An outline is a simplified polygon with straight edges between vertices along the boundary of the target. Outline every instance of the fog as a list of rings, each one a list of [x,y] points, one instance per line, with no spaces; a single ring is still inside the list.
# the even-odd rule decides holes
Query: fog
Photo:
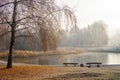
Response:
[[[109,42],[109,37],[107,33],[107,25],[102,21],[98,21],[94,22],[94,23],[90,25],[85,28],[79,29],[78,27],[74,29],[75,28],[71,29],[71,31],[66,34],[65,33],[61,39],[61,46],[64,47],[62,46],[67,47],[98,47],[107,46]]]
[[[58,0],[58,5],[63,6],[63,5],[67,5],[71,7],[73,8],[71,9],[73,9],[78,21],[77,22],[79,28],[82,29],[89,27],[87,26],[90,25],[96,21],[102,20],[107,26],[106,32],[109,38],[108,41],[108,45],[106,46],[119,46],[120,44],[119,40],[120,41],[119,35],[120,37],[120,33],[117,32],[120,32],[120,10],[119,12],[120,8],[120,0]]]
[[[28,36],[22,38],[18,38],[15,41],[16,41],[15,45],[15,49],[22,50],[45,50],[43,51],[55,49],[61,47],[107,47],[111,46],[113,47],[120,46],[120,37],[119,39],[120,32],[119,34],[120,28],[120,22],[119,24],[120,18],[120,1],[118,0],[56,0],[56,3],[54,3],[54,1],[50,0],[51,2],[51,6],[54,7],[53,4],[59,6],[55,7],[57,9],[49,12],[49,9],[47,7],[48,11],[47,13],[46,12],[46,8],[44,9],[45,11],[44,13],[40,13],[39,9],[35,15],[41,16],[41,14],[47,14],[51,13],[52,15],[56,16],[56,18],[50,16],[51,20],[46,18],[46,24],[45,24],[40,21],[39,23],[42,24],[42,25],[38,26],[38,24],[36,24],[34,25],[37,27],[33,29],[33,28],[29,30],[20,31],[15,35],[18,35],[17,37],[20,35],[25,35],[32,34],[32,37],[28,38]],[[3,38],[1,38],[1,45],[0,47],[4,49],[8,49],[9,44],[10,40],[10,34],[9,34]],[[4,29],[1,24],[0,34],[2,34],[6,31],[10,32],[9,31],[8,27]],[[6,18],[8,16],[13,16],[8,14],[11,11],[6,10],[9,12],[7,13],[6,12],[2,12],[2,8],[1,10],[1,16],[3,16],[3,14]],[[64,12],[61,12],[61,11],[58,13],[59,9],[63,9]],[[18,14],[17,18],[19,19],[21,15]],[[34,24],[33,24],[31,23],[30,27],[33,27]],[[24,11],[23,11],[21,7],[21,10],[23,13],[22,15],[24,15]],[[55,12],[57,13],[52,14],[51,12]],[[43,25],[43,24],[46,28],[40,28],[44,26]],[[34,20],[31,18],[35,24],[35,20]],[[4,13],[6,13],[7,16],[5,16]],[[21,26],[20,24],[20,27],[16,27],[19,29]],[[49,24],[48,23],[47,21],[49,21]],[[48,7],[49,7],[50,6],[45,6]],[[58,19],[58,21],[55,20]],[[42,6],[44,5],[39,5]],[[77,21],[76,19],[77,17]],[[52,24],[51,22],[52,20]]]
[[[110,38],[115,35],[117,31],[120,31],[120,22],[119,24],[120,18],[120,0],[58,0],[58,4],[61,6],[66,4],[67,5],[71,7],[72,7],[72,8],[74,11],[77,17],[79,28],[83,28],[88,26],[88,25],[93,23],[94,21],[103,20],[108,26],[107,32]]]

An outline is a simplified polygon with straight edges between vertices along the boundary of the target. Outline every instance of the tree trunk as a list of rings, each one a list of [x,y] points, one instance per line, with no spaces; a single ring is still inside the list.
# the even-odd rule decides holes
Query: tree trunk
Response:
[[[17,8],[17,0],[14,0],[14,6],[12,19],[11,30],[11,39],[9,49],[8,59],[7,68],[12,68],[12,59],[13,49],[15,41],[15,32],[16,26],[16,22]]]
[[[10,43],[9,52],[8,59],[7,68],[12,68],[12,59],[13,49],[15,41],[15,30],[13,26],[11,34],[11,39]]]

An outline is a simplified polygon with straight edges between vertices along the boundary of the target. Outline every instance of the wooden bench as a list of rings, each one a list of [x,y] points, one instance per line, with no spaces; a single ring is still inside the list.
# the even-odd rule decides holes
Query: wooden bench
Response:
[[[73,65],[74,67],[78,65],[78,63],[63,63],[63,65],[68,66],[69,65]]]
[[[90,63],[86,63],[87,67],[91,67],[91,65],[96,65],[97,67],[101,67],[99,66],[103,63],[99,62],[88,62]]]

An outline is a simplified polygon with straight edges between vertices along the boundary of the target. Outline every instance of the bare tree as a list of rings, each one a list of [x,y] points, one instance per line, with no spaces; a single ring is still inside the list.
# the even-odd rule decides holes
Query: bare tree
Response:
[[[61,25],[63,18],[66,19],[68,25],[68,23],[71,24],[66,26],[71,26],[71,25],[75,26],[76,24],[76,20],[74,15],[72,11],[66,6],[62,8],[58,7],[54,2],[54,0],[4,0],[4,1],[0,6],[0,8],[4,8],[3,12],[2,10],[2,16],[5,13],[9,13],[9,15],[5,16],[3,21],[3,17],[0,18],[1,21],[0,25],[4,24],[8,26],[11,29],[8,32],[0,34],[0,37],[6,35],[8,33],[12,34],[11,35],[9,50],[8,60],[7,67],[8,68],[12,68],[12,55],[16,38],[19,37],[29,37],[33,36],[34,33],[39,32],[39,34],[40,36],[35,35],[41,40],[43,44],[42,43],[43,49],[44,51],[48,50],[48,48],[54,44],[56,44],[53,46],[56,46],[58,35],[60,33]],[[17,35],[16,33],[23,30],[28,30],[28,34],[21,35]],[[64,15],[64,17],[62,18],[60,17]],[[66,18],[65,17],[66,15]]]

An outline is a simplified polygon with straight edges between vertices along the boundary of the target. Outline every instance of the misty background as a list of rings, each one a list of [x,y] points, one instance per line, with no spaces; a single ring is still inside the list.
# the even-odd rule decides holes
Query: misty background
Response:
[[[70,6],[74,13],[75,13],[75,17],[77,18],[77,25],[74,27],[70,27],[70,25],[68,25],[68,27],[64,28],[64,26],[61,27],[64,29],[60,30],[60,35],[53,34],[51,35],[55,35],[52,39],[52,46],[53,44],[52,48],[56,47],[73,47],[77,48],[100,47],[118,47],[119,49],[120,43],[120,37],[119,39],[120,33],[119,34],[120,29],[119,17],[120,11],[119,12],[120,4],[119,6],[120,1],[118,0],[75,0],[77,1],[69,0],[57,0],[56,2],[59,7],[63,7],[65,5]],[[16,39],[15,48],[15,49],[20,50],[42,50],[40,38],[39,40],[38,36],[41,37],[37,31],[35,32],[24,30],[25,31],[20,31],[16,34],[18,35],[22,35],[30,33],[36,36],[32,37],[25,37]],[[10,38],[10,34],[8,34],[2,39],[1,40],[1,50],[8,49],[9,45]],[[1,33],[2,33],[8,29],[6,28],[1,28]],[[61,23],[65,23],[64,20],[67,20],[63,18]],[[67,21],[66,23],[68,24]],[[49,44],[50,45],[51,47],[51,44]],[[69,29],[67,28],[69,27]],[[37,28],[36,30],[38,30]],[[50,41],[49,39],[48,41]],[[29,47],[30,46],[32,47]]]
[[[107,44],[106,43],[103,45],[110,46],[114,46],[112,47],[119,46],[120,42],[119,43],[120,37],[119,39],[120,33],[119,34],[120,30],[120,21],[119,23],[120,19],[120,10],[119,12],[120,8],[120,1],[118,0],[75,0],[77,1],[70,0],[64,1],[66,0],[58,0],[57,4],[61,6],[66,5],[68,5],[73,8],[74,11],[76,15],[78,21],[77,23],[79,28],[82,32],[80,33],[86,33],[83,31],[86,29],[88,29],[89,25],[91,25],[98,21],[102,21],[106,24],[105,31],[105,35],[107,35],[106,40],[108,39]],[[81,40],[79,39],[80,42],[82,42],[82,40],[86,40],[85,39],[85,37],[83,38],[81,36],[82,34],[78,37],[81,37]],[[94,40],[98,39],[99,38],[94,36]],[[85,43],[87,44],[89,42],[91,42],[89,41],[87,42]],[[89,36],[87,40],[91,37]],[[103,39],[103,37],[99,37],[102,39]],[[87,36],[85,34],[83,35]],[[84,41],[83,45],[85,42],[85,41]],[[102,43],[101,46],[103,46]],[[105,37],[104,34],[103,36]],[[89,35],[89,32],[88,33]],[[70,36],[69,37],[70,39]]]

